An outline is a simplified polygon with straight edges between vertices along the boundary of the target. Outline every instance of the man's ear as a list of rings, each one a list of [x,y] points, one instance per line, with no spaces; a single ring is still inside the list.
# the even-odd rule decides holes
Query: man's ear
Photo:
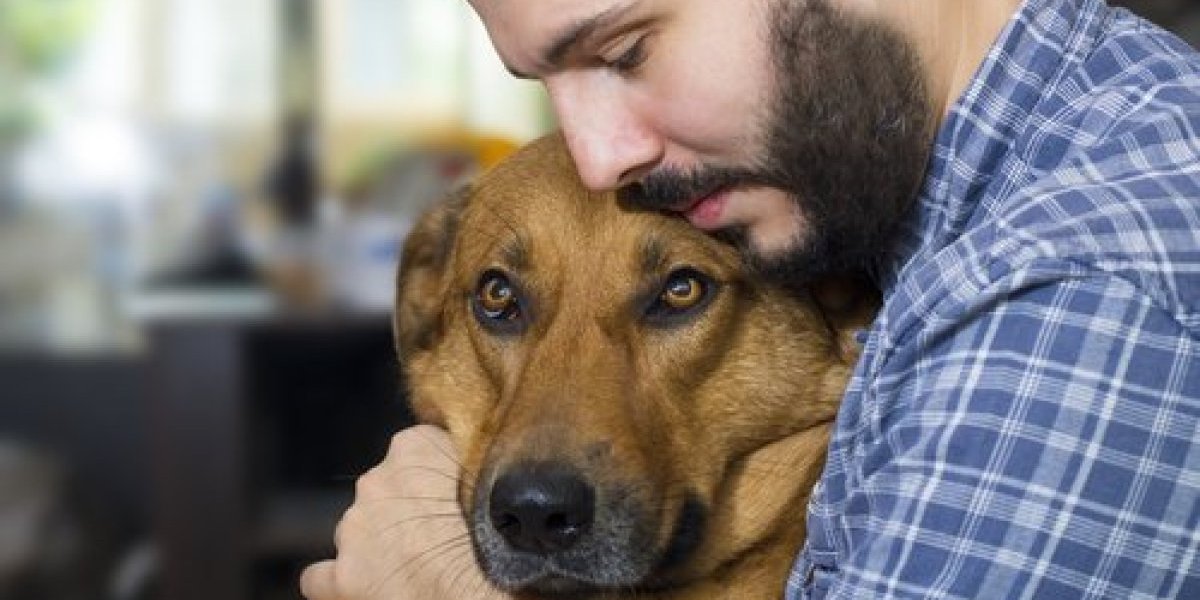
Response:
[[[445,300],[447,271],[457,235],[459,220],[471,194],[470,185],[460,188],[427,209],[406,238],[403,248],[397,277],[396,300],[393,323],[397,354],[402,361],[413,353],[431,349],[443,335],[442,308]]]

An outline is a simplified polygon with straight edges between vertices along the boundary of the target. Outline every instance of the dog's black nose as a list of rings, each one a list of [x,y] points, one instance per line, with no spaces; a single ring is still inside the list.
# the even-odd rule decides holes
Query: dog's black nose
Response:
[[[563,551],[575,545],[591,527],[594,515],[595,491],[574,469],[557,463],[530,463],[516,466],[503,475],[495,482],[490,496],[489,513],[492,523],[512,547],[523,551],[545,555]]]

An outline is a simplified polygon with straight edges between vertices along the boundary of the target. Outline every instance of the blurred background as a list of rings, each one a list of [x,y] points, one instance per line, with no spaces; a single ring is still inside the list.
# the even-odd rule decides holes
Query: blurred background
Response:
[[[354,478],[381,458],[391,433],[410,422],[394,363],[388,314],[400,241],[425,204],[552,125],[540,86],[515,80],[500,66],[478,21],[462,0],[0,0],[0,599],[295,598],[298,567],[331,554],[332,527],[350,500]]]
[[[541,87],[512,79],[498,62],[477,19],[462,0],[0,0],[0,600],[299,598],[295,579],[302,564],[330,555],[333,525],[350,500],[355,477],[380,459],[392,432],[410,423],[393,357],[388,318],[400,241],[426,204],[553,125]],[[1200,7],[1192,0],[1126,2],[1195,43],[1200,40]]]

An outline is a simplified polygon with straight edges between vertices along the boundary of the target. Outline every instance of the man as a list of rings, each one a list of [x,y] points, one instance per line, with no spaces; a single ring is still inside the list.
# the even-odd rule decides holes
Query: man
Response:
[[[1172,36],[1098,0],[472,0],[503,60],[515,74],[544,81],[585,184],[596,189],[620,188],[630,204],[680,211],[696,226],[735,239],[763,275],[796,285],[825,270],[867,269],[884,290],[885,304],[874,326],[861,336],[864,352],[839,414],[825,473],[808,509],[809,537],[786,587],[787,598],[935,597],[1004,598],[1200,597],[1200,323],[1200,57]],[[468,556],[437,555],[466,531],[458,517],[420,519],[421,511],[447,513],[446,503],[421,506],[394,497],[453,497],[453,482],[416,472],[454,472],[444,439],[427,428],[399,435],[386,462],[360,482],[359,498],[339,528],[337,560],[310,567],[302,583],[309,598],[455,598],[492,595]]]

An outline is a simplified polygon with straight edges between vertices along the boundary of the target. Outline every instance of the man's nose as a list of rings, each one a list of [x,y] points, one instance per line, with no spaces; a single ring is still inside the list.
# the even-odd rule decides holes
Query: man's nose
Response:
[[[582,181],[591,190],[612,190],[635,182],[655,167],[663,156],[663,141],[647,118],[624,95],[620,89],[609,89],[618,84],[590,84],[580,81],[548,86],[561,129]]]

